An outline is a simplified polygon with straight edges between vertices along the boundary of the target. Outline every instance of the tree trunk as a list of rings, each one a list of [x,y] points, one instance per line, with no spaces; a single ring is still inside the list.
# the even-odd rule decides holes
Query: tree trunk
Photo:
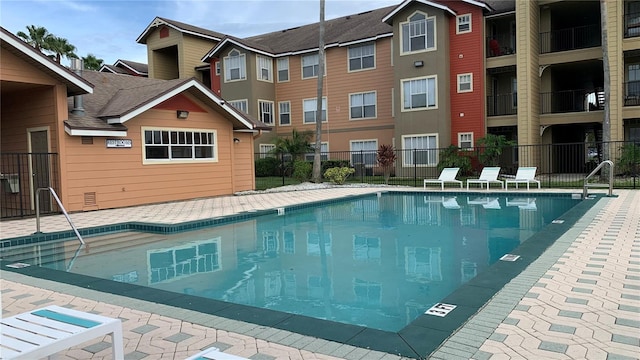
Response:
[[[322,104],[324,68],[325,46],[324,32],[325,4],[325,0],[320,0],[320,10],[319,33],[318,70],[317,91],[316,125],[315,150],[314,155],[312,181],[315,183],[322,183],[321,164],[321,145],[322,123]]]

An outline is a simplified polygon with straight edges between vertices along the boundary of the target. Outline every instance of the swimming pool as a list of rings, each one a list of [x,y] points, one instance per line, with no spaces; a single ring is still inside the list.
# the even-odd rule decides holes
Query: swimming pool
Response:
[[[283,210],[284,214],[268,214],[192,232],[167,235],[149,234],[110,234],[98,243],[88,238],[88,247],[72,258],[77,242],[56,245],[44,266],[119,282],[124,294],[141,296],[143,291],[128,284],[152,286],[156,289],[153,301],[179,302],[177,294],[219,299],[241,305],[233,308],[220,306],[220,314],[246,312],[246,305],[346,323],[362,328],[408,334],[411,327],[424,325],[424,311],[437,302],[445,300],[462,284],[469,283],[503,255],[516,247],[580,201],[567,197],[556,198],[542,195],[503,198],[490,194],[435,195],[395,193],[362,197],[332,204]],[[293,321],[280,313],[280,327]],[[464,304],[451,314],[470,312]],[[474,298],[484,298],[487,292],[475,290]],[[93,279],[92,288],[107,286]],[[275,315],[268,311],[256,316]],[[99,260],[98,256],[106,256],[108,260]],[[434,324],[442,320],[430,318]],[[340,327],[331,325],[339,333]]]

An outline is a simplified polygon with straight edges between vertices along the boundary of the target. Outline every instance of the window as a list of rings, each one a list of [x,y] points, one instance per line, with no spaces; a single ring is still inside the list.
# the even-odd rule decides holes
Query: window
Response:
[[[274,155],[272,151],[276,148],[275,144],[259,144],[259,149],[260,153],[259,157],[262,158],[274,157]]]
[[[377,149],[378,147],[377,140],[355,140],[350,142],[351,160],[352,166],[355,166],[357,164],[363,164],[367,166],[375,166],[377,159]]]
[[[277,61],[278,81],[280,82],[284,82],[289,81],[289,60],[288,56],[283,58],[278,58]]]
[[[328,146],[328,142],[321,142],[321,160],[323,161],[328,160],[328,153],[329,149]],[[313,161],[314,159],[315,152],[305,153],[305,160],[308,161]],[[314,150],[315,148],[315,142],[311,144],[310,145]]]
[[[144,154],[145,162],[188,161],[213,160],[217,160],[216,141],[216,132],[211,130],[203,130],[199,131],[191,129],[147,129],[143,128],[144,140]]]
[[[463,15],[457,16],[457,27],[456,32],[457,34],[471,32],[471,14],[465,14]]]
[[[285,101],[283,102],[279,102],[279,121],[280,125],[289,125],[291,124],[290,103],[289,101]]]
[[[284,231],[283,234],[283,253],[286,254],[295,254],[295,237],[294,232],[290,231]]]
[[[353,235],[353,259],[361,261],[373,261],[378,262],[381,258],[381,254],[380,237],[370,237],[359,235]]]
[[[436,76],[432,76],[432,77],[404,80],[403,79],[402,83],[403,111],[420,109],[437,108],[436,97]]]
[[[409,21],[401,24],[402,53],[406,53],[429,50],[433,50],[436,48],[435,43],[435,17],[427,18],[423,13],[416,13],[409,18]]]
[[[350,95],[350,119],[375,118],[376,116],[376,92],[369,92],[365,93],[354,94]]]
[[[407,275],[414,277],[418,280],[442,281],[441,264],[441,248],[412,247],[405,247],[405,271]]]
[[[257,55],[256,59],[257,69],[257,80],[272,82],[272,62],[271,58],[265,57],[266,56]]]
[[[308,55],[302,56],[302,79],[308,78],[317,77],[319,72],[319,54],[314,54],[312,55]]]
[[[307,99],[303,101],[303,108],[304,114],[303,123],[305,124],[316,123],[316,117],[317,103],[316,99]],[[326,98],[322,98],[322,122],[327,122],[326,105]]]
[[[410,135],[402,137],[403,147],[406,151],[403,152],[403,166],[436,166],[438,162],[437,141],[437,135],[433,134],[428,134],[424,135]]]
[[[382,284],[375,282],[370,282],[354,278],[353,283],[354,294],[355,294],[357,303],[369,305],[379,305],[381,302],[381,290]]]
[[[471,149],[474,147],[473,142],[473,133],[458,133],[458,147],[462,149]]]
[[[246,114],[248,114],[248,101],[245,99],[241,100],[237,100],[229,101],[229,104],[233,106],[237,109],[245,113]]]
[[[221,74],[220,63],[221,62],[217,61],[215,63],[215,75],[219,76]]]
[[[321,252],[320,237],[318,233],[311,232],[307,232],[307,255],[320,256]],[[324,251],[327,256],[332,256],[332,240],[331,233],[325,232],[323,235]]]
[[[260,114],[259,113],[260,119],[260,120],[266,124],[273,125],[274,121],[273,114],[273,108],[274,102],[270,101],[259,100],[258,103]]]
[[[467,92],[473,92],[472,75],[471,73],[466,73],[468,74],[459,74],[457,77],[457,88],[458,93]]]
[[[349,47],[348,51],[349,61],[349,71],[354,71],[366,69],[375,67],[375,48],[374,44],[366,44],[368,45],[355,46]]]
[[[240,53],[236,50],[232,50],[227,57],[224,58],[225,82],[242,80],[246,80],[246,68],[245,55]]]

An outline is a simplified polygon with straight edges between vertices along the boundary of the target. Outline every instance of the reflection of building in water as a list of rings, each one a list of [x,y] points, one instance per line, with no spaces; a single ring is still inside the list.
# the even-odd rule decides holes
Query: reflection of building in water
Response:
[[[174,247],[162,249],[155,249],[147,251],[148,277],[149,284],[153,284],[173,281],[197,274],[204,273],[208,273],[220,270],[220,258],[219,245],[220,237],[217,238],[189,243]]]

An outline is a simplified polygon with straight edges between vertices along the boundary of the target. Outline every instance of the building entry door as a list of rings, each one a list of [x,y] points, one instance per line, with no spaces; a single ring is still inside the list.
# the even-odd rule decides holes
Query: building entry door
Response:
[[[38,128],[28,129],[29,174],[30,178],[31,209],[35,210],[35,202],[36,190],[39,188],[51,187],[51,181],[49,158],[49,128],[44,128]],[[40,212],[52,212],[52,207],[51,194],[47,191],[41,191],[39,197]]]

